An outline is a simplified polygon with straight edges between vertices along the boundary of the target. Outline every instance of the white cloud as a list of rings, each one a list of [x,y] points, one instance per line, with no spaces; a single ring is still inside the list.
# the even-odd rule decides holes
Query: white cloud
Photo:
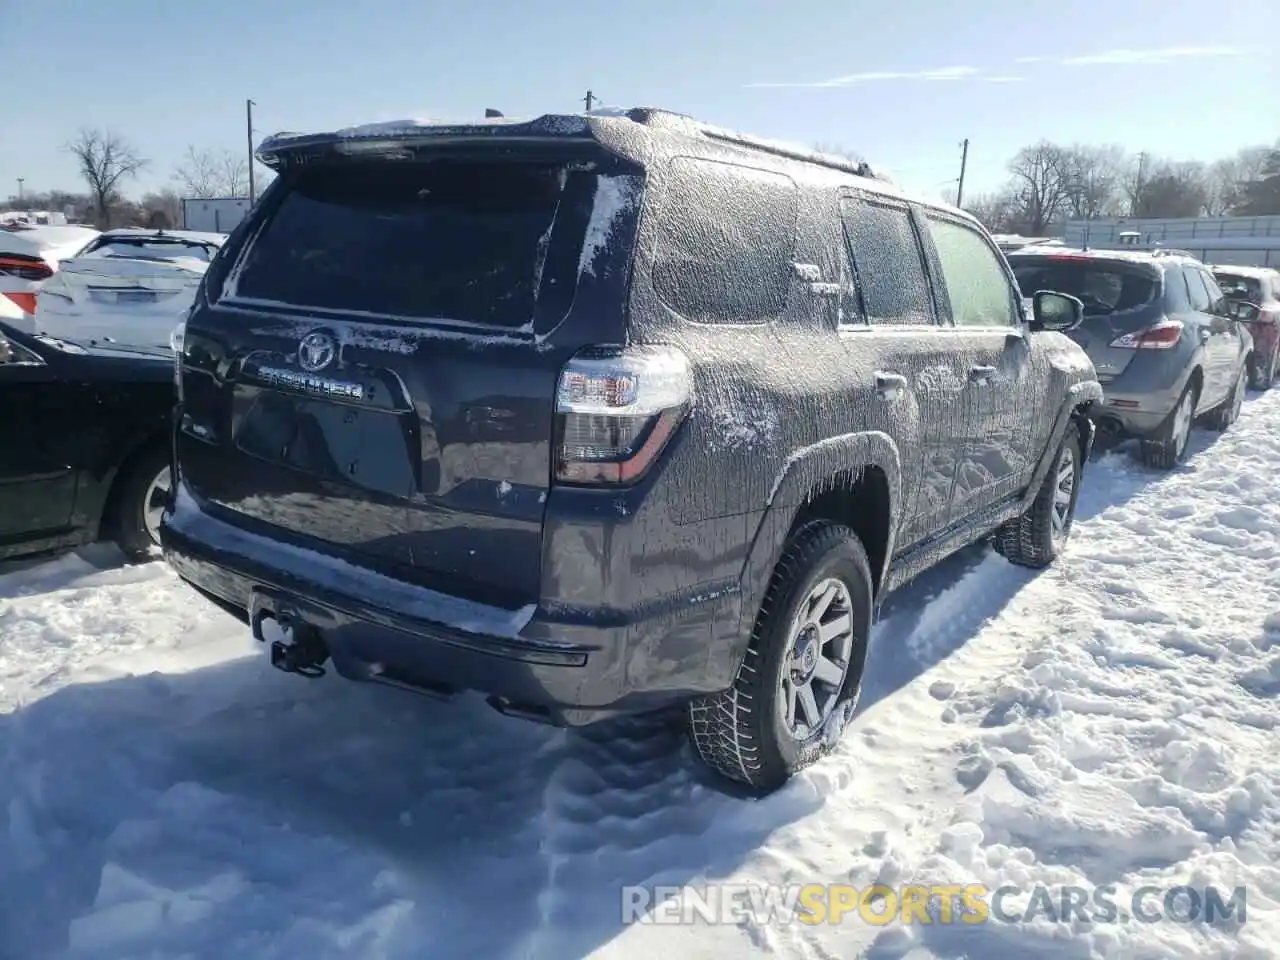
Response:
[[[1236,48],[1225,46],[1187,46],[1152,49],[1115,49],[1101,53],[1071,57],[1061,60],[1062,64],[1070,66],[1105,65],[1141,65],[1165,63],[1180,59],[1220,57],[1237,55],[1240,51]]]
[[[1021,64],[1027,64],[1043,62],[1046,58],[1042,56],[1024,56],[1016,58],[1015,62]]]
[[[950,81],[968,78],[983,73],[980,68],[968,66],[951,66],[915,71],[887,71],[867,72],[843,76],[821,81],[807,82],[754,83],[746,85],[751,88],[833,88],[848,87],[866,83],[901,80]]]
[[[995,75],[982,78],[985,82],[994,83],[1012,83],[1021,82],[1024,78],[1019,76],[1009,75]]]

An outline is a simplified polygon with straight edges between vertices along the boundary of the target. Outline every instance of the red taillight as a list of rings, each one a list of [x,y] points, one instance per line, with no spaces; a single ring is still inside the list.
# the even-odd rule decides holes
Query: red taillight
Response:
[[[573,357],[562,370],[557,388],[554,480],[561,483],[585,485],[623,485],[637,481],[652,465],[689,412],[692,401],[692,377],[687,358],[676,348],[655,346],[618,349],[591,348]]]
[[[0,255],[0,274],[16,277],[27,281],[40,282],[48,279],[54,272],[50,266],[42,260],[15,255]]]
[[[1184,327],[1179,320],[1165,319],[1149,327],[1117,337],[1110,342],[1110,347],[1129,349],[1170,349],[1178,344]]]
[[[1093,258],[1083,255],[1058,254],[1045,256],[1045,259],[1057,262],[1091,262]]]
[[[11,292],[5,291],[4,295],[26,313],[35,315],[36,309],[37,296],[35,293],[19,292]]]

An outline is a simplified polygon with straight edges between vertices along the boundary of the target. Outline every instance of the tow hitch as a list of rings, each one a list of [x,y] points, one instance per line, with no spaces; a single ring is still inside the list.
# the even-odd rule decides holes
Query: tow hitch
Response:
[[[273,616],[265,610],[259,608],[255,613],[252,623],[252,630],[257,640],[269,642],[270,664],[281,671],[313,679],[324,676],[326,672],[323,665],[329,658],[329,652],[318,631],[313,627],[301,621],[285,616]]]
[[[270,646],[270,662],[272,666],[284,672],[297,674],[306,678],[315,679],[324,676],[326,672],[323,665],[329,658],[328,651],[318,634],[313,628],[305,627],[298,629],[286,626],[282,628],[286,634],[292,635],[292,640],[272,640]]]

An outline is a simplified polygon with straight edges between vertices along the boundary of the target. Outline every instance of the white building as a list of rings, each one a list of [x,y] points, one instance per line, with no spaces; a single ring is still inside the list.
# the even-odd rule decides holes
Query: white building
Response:
[[[249,212],[251,202],[246,198],[221,198],[199,199],[182,199],[182,229],[193,231],[217,233],[230,233]]]

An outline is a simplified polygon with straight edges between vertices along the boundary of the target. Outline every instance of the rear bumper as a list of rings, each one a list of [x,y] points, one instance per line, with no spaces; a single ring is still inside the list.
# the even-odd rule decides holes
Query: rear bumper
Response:
[[[1139,351],[1123,372],[1102,384],[1104,395],[1103,401],[1092,409],[1091,416],[1103,429],[1136,437],[1147,437],[1157,432],[1172,413],[1195,366],[1190,357],[1180,350],[1165,352]]]
[[[246,531],[205,511],[182,486],[161,530],[166,559],[181,578],[252,626],[261,640],[261,619],[283,619],[315,629],[326,646],[338,673],[349,679],[381,682],[440,695],[472,689],[498,697],[514,711],[561,725],[580,725],[616,715],[660,709],[731,685],[736,665],[712,654],[724,648],[724,625],[739,623],[740,594],[735,586],[697,598],[681,598],[637,613],[526,610],[512,611],[448,597]]]

